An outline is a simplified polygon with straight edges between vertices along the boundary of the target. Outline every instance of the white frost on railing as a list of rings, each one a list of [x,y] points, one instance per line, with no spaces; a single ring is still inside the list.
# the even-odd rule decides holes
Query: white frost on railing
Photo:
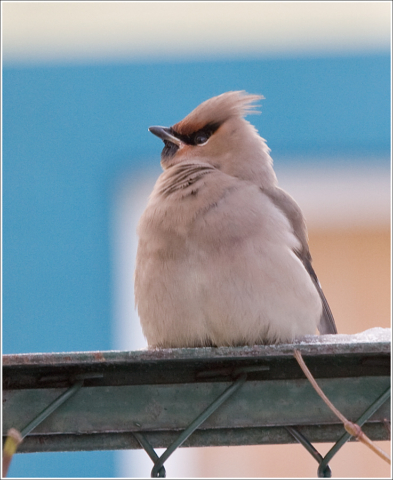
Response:
[[[390,342],[392,337],[391,328],[375,327],[356,334],[340,334],[318,335],[308,335],[300,338],[293,344],[316,344],[359,343]]]

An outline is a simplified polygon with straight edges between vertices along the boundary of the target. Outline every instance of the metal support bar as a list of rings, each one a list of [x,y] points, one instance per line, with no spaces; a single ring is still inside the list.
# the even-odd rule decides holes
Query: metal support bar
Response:
[[[17,449],[18,444],[32,431],[64,403],[72,397],[83,385],[83,379],[79,379],[75,383],[56,399],[52,402],[19,432],[16,430],[10,429],[4,448],[3,463],[3,469],[2,467],[3,476],[7,476],[8,469],[12,458]],[[20,436],[17,443],[12,437],[11,430],[21,435]],[[12,444],[11,448],[7,447],[7,442]]]
[[[390,335],[378,342],[339,336],[332,342],[253,346],[192,349],[177,349],[129,352],[68,352],[64,353],[5,355],[3,359],[3,428],[5,432],[13,427],[23,432],[25,439],[16,452],[69,451],[144,448],[154,462],[154,476],[165,476],[164,462],[179,446],[248,445],[302,443],[320,465],[320,472],[328,476],[328,462],[344,442],[356,439],[343,432],[343,428],[329,409],[325,408],[303,375],[293,355],[294,347],[306,356],[323,390],[340,411],[348,418],[358,418],[364,432],[372,440],[385,440],[391,436],[386,424],[390,418],[390,407],[383,397],[375,402],[375,392],[384,392],[390,385]],[[247,374],[247,380],[237,393],[236,401],[228,401],[218,409],[222,394],[230,395],[238,380],[237,374]],[[338,442],[324,459],[313,446],[317,442]],[[83,388],[54,415],[49,415],[71,396],[83,379]],[[168,448],[161,458],[154,452],[158,448]]]
[[[286,429],[299,443],[303,445],[306,449],[316,460],[319,464],[318,471],[318,478],[331,478],[331,470],[328,464],[333,457],[340,449],[351,437],[350,433],[345,432],[342,436],[333,446],[325,456],[324,458],[308,440],[305,436],[301,434],[298,430],[292,427],[286,427]],[[389,387],[359,418],[355,423],[360,426],[361,426],[384,404],[391,394],[391,388]]]
[[[306,437],[293,427],[285,427],[288,432],[301,444],[305,447],[305,448],[313,457],[320,465],[323,461],[323,457],[309,441]],[[332,476],[330,467],[327,464],[324,473],[323,477],[329,478]]]
[[[57,409],[65,402],[70,398],[81,388],[83,384],[83,380],[79,380],[56,399],[49,405],[38,415],[27,425],[21,430],[21,435],[23,439],[27,435],[33,430],[52,413]]]
[[[360,427],[382,406],[391,395],[391,388],[389,387],[359,418],[356,422]],[[323,474],[328,463],[344,444],[348,441],[351,436],[349,433],[345,432],[342,437],[338,440],[325,456],[318,468],[318,477],[323,477]]]
[[[218,409],[220,405],[226,401],[230,397],[243,385],[247,378],[247,373],[240,373],[240,375],[236,381],[229,387],[207,408],[194,420],[164,452],[159,458],[154,450],[146,439],[140,433],[134,433],[134,435],[153,461],[154,465],[151,474],[151,478],[162,477],[166,476],[165,468],[162,466],[169,457],[200,425]]]
[[[149,456],[155,465],[160,461],[160,457],[157,454],[154,449],[146,439],[143,435],[138,432],[134,432],[133,434],[143,448]],[[160,469],[159,468],[157,477],[166,477],[166,471],[164,466],[162,465]]]

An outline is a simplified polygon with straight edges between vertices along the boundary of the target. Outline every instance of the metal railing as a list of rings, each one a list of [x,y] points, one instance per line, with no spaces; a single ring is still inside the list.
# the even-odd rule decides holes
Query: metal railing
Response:
[[[351,437],[334,418],[309,385],[293,357],[293,345],[283,345],[276,347],[267,346],[217,349],[186,349],[144,352],[90,352],[63,354],[8,355],[3,357],[5,405],[3,415],[5,428],[17,427],[24,439],[18,451],[38,451],[143,448],[153,462],[151,477],[165,477],[165,462],[176,449],[183,445],[210,445],[300,442],[318,463],[318,477],[331,477],[328,463]],[[378,440],[390,438],[385,422],[390,421],[390,344],[386,342],[355,344],[351,342],[334,345],[295,345],[302,352],[318,380],[350,418],[365,428],[372,439]],[[116,408],[119,416],[105,419],[102,414],[115,408],[107,398],[120,396],[123,409]],[[311,444],[316,441],[330,441],[335,444],[324,457]],[[274,407],[278,398],[287,398],[287,411]],[[81,422],[88,403],[91,416],[87,421],[92,431]],[[38,415],[32,416],[30,412],[45,402],[49,404]],[[160,457],[154,451],[158,447],[167,448]],[[315,432],[314,427],[324,432],[321,438]],[[101,410],[94,405],[95,399]],[[24,423],[29,416],[34,418]],[[357,398],[356,407],[352,399]]]

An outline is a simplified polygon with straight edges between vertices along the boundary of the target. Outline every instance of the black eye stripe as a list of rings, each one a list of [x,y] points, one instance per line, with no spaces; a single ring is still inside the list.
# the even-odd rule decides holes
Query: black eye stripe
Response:
[[[210,123],[205,126],[201,129],[188,135],[184,135],[177,133],[171,126],[171,133],[178,138],[184,143],[190,145],[196,145],[199,144],[195,141],[197,136],[201,134],[204,134],[207,138],[208,140],[212,134],[216,132],[216,130],[220,127],[221,123]]]

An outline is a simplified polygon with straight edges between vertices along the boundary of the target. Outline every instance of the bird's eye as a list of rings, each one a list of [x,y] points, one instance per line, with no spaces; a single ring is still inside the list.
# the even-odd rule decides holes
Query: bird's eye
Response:
[[[209,136],[206,132],[202,131],[197,133],[196,134],[194,138],[194,144],[197,145],[201,145],[205,143],[206,143],[209,138]]]

